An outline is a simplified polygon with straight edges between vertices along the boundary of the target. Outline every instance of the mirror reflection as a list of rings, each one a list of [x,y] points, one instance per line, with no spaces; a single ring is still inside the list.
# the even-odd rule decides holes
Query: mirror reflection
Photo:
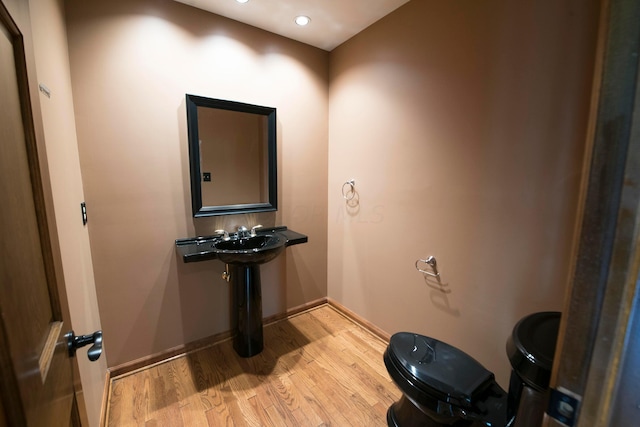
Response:
[[[188,125],[193,217],[254,212],[275,211],[277,207],[276,182],[276,159],[275,108],[266,107],[223,100],[187,95],[187,117]]]

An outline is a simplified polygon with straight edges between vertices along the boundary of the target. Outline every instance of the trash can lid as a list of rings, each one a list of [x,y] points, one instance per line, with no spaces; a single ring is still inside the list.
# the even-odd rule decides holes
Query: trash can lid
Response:
[[[506,346],[508,356],[513,369],[525,383],[541,391],[548,388],[555,350],[561,314],[560,312],[542,312],[529,315],[521,319],[515,326]]]
[[[472,405],[476,396],[485,390],[493,381],[494,375],[473,358],[457,348],[430,337],[407,332],[401,332],[393,335],[390,340],[389,348],[390,352],[399,363],[403,369],[415,378],[419,388],[439,399],[465,407]]]

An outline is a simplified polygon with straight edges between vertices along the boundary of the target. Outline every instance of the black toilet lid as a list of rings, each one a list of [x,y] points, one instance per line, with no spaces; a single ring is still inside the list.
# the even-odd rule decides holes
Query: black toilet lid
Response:
[[[404,369],[420,382],[416,385],[428,392],[430,388],[435,395],[446,395],[448,401],[454,400],[464,406],[473,404],[476,396],[486,389],[493,381],[494,375],[473,358],[462,351],[441,341],[426,336],[405,332],[395,333],[391,338],[389,346],[391,353]]]

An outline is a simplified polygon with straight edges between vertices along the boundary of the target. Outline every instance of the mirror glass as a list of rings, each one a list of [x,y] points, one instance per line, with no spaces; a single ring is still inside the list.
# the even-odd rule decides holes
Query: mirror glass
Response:
[[[276,159],[276,108],[266,107],[224,100],[208,98],[187,94],[186,99],[193,215],[197,217],[230,214],[273,211],[277,210]]]

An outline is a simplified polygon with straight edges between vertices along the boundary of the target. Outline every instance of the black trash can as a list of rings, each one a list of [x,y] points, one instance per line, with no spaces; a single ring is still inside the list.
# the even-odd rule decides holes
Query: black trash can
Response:
[[[529,315],[520,320],[513,329],[512,334],[507,341],[506,349],[512,368],[509,387],[508,410],[508,420],[516,415],[514,427],[540,427],[548,401],[549,393],[549,384],[560,320],[561,312],[542,312]]]

